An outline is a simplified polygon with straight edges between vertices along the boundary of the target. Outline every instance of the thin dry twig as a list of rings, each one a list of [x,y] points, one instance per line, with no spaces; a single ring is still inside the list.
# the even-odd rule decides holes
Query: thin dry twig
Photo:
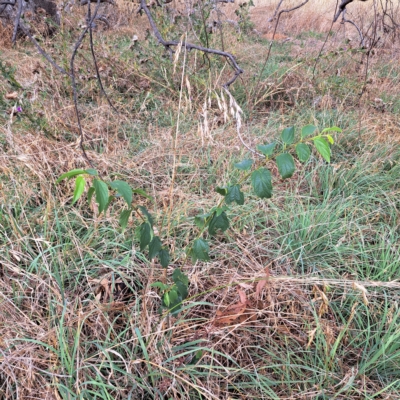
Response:
[[[105,97],[110,107],[117,113],[118,113],[118,111],[114,106],[111,101],[106,92],[103,85],[98,67],[97,61],[94,49],[93,36],[93,31],[92,24],[89,24],[89,40],[90,48],[94,65],[96,73],[96,75],[99,87],[101,92]],[[88,7],[88,20],[91,20],[91,5],[90,1],[87,1]]]
[[[89,158],[84,147],[84,135],[81,122],[78,106],[78,94],[75,75],[74,64],[75,59],[78,50],[81,45],[84,38],[93,22],[96,18],[101,2],[101,0],[97,0],[97,4],[92,17],[90,18],[91,13],[90,8],[90,1],[89,3],[87,16],[86,21],[86,26],[75,44],[73,52],[70,60],[71,80],[73,91],[73,97],[75,112],[77,119],[78,127],[80,135],[80,146],[83,155],[86,160],[91,167],[94,168],[93,164]]]

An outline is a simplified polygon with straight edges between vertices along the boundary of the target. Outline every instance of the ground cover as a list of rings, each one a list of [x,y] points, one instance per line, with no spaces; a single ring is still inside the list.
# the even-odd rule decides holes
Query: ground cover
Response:
[[[280,33],[291,39],[274,45],[265,64],[270,39],[252,30],[251,19],[238,26],[228,22],[223,25],[223,36],[217,31],[208,37],[210,47],[224,47],[235,55],[245,72],[231,90],[243,110],[242,136],[249,147],[279,139],[283,127],[340,126],[344,131],[336,134],[330,164],[314,153],[305,165],[298,164],[293,178],[283,181],[273,169],[273,198],[265,200],[247,191],[244,206],[230,205],[231,228],[210,240],[210,261],[192,263],[184,249],[196,236],[195,216],[215,206],[221,198],[214,188],[237,181],[241,172],[232,166],[251,155],[239,139],[234,122],[224,110],[221,86],[230,73],[227,65],[217,57],[182,51],[178,60],[170,59],[148,32],[144,18],[128,14],[121,4],[111,29],[95,31],[95,46],[105,89],[119,113],[113,111],[99,91],[90,61],[90,48],[85,42],[77,56],[79,99],[87,153],[102,176],[122,179],[152,195],[154,201],[139,197],[137,201],[148,208],[156,219],[155,228],[170,250],[172,260],[167,271],[140,250],[136,232],[138,222],[132,219],[123,232],[117,222],[124,201],[113,202],[106,214],[98,217],[94,201],[89,207],[84,197],[72,206],[73,181],[54,184],[59,176],[70,169],[88,167],[80,149],[69,79],[59,76],[26,41],[11,49],[6,32],[2,35],[0,99],[0,174],[0,398],[83,399],[262,399],[396,399],[400,393],[399,269],[400,259],[400,193],[399,42],[377,46],[367,59],[364,51],[352,43],[358,32],[318,25],[310,27],[309,21],[325,21],[325,13],[298,20],[283,19]],[[190,278],[189,294],[179,315],[160,315],[160,290],[151,284],[158,281],[167,282],[177,266]],[[40,39],[60,65],[68,65],[66,54],[79,32],[74,21],[66,21],[58,35]],[[163,34],[179,39],[179,32],[159,10],[153,11]],[[330,38],[322,48],[327,33]]]

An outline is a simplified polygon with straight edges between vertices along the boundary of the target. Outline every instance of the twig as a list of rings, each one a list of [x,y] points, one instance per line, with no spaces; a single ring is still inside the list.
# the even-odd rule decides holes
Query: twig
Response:
[[[73,91],[73,97],[75,112],[77,119],[78,127],[80,135],[80,147],[82,151],[84,157],[91,167],[94,168],[92,163],[88,156],[84,147],[84,136],[80,116],[78,106],[78,99],[76,80],[75,76],[74,63],[77,52],[82,43],[83,40],[90,27],[95,19],[100,6],[101,1],[97,0],[96,8],[91,19],[90,17],[89,19],[90,11],[88,11],[86,25],[85,29],[82,32],[76,43],[70,60],[71,80]],[[89,6],[90,8],[90,1]]]
[[[283,2],[283,0],[280,0],[277,6],[273,15],[268,21],[268,22],[272,22],[275,19],[280,7]]]
[[[90,22],[89,27],[89,40],[92,57],[96,73],[97,80],[101,91],[105,97],[110,107],[118,114],[118,110],[115,108],[104,89],[99,71],[95,53],[94,51],[93,36],[92,25]],[[87,20],[91,20],[91,5],[90,1],[87,2],[88,6],[88,12],[87,16],[88,16]]]
[[[51,56],[44,51],[36,40],[29,31],[29,29],[27,28],[20,22],[19,26],[24,33],[31,41],[35,46],[40,54],[52,65],[60,72],[68,76],[72,76],[70,74],[61,67],[53,60]]]
[[[330,35],[331,30],[332,32],[333,25],[335,22],[334,18],[331,23],[331,26],[327,34],[326,35],[324,42],[316,58],[314,65],[312,75],[314,80],[316,67],[318,63],[322,54],[323,49],[324,49]],[[338,8],[338,0],[336,2],[335,15]]]
[[[18,29],[20,25],[20,21],[23,9],[23,0],[18,0],[18,10],[15,18],[14,27],[12,38],[12,42],[13,46],[15,44],[17,35]]]
[[[360,38],[360,46],[364,46],[364,38],[360,29],[353,21],[346,19],[345,15],[346,13],[346,9],[344,9],[342,15],[342,24],[347,23],[345,22],[352,24],[357,30],[359,34]]]
[[[338,10],[335,15],[333,21],[334,24],[338,19],[341,13],[343,13],[347,5],[353,2],[355,0],[342,0],[342,3],[339,5]]]
[[[234,83],[239,76],[243,71],[238,65],[234,56],[230,53],[223,51],[205,47],[186,42],[172,41],[167,41],[163,39],[147,6],[145,0],[141,0],[140,6],[137,12],[144,11],[148,19],[153,32],[160,44],[162,44],[165,48],[171,52],[174,51],[170,48],[173,46],[177,46],[181,44],[184,47],[189,51],[193,49],[201,51],[205,53],[214,54],[224,57],[232,63],[233,68],[235,72],[234,76],[227,82],[222,86],[225,88],[229,87],[233,83]]]

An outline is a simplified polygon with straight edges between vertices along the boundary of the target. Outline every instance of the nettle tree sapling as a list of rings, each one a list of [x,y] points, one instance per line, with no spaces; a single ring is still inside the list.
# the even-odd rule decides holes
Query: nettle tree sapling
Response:
[[[295,127],[288,127],[281,132],[280,139],[270,143],[258,144],[256,154],[261,157],[257,160],[249,158],[234,164],[235,168],[243,172],[237,181],[215,189],[222,197],[216,206],[212,207],[209,212],[197,216],[193,219],[198,231],[193,242],[184,250],[194,264],[197,260],[206,261],[210,260],[210,252],[209,240],[219,232],[225,232],[230,227],[229,214],[229,205],[233,203],[243,205],[245,201],[245,195],[242,190],[243,185],[250,181],[254,194],[262,199],[268,199],[272,197],[272,175],[270,171],[271,163],[275,163],[281,179],[290,179],[296,170],[295,157],[302,163],[308,162],[312,153],[312,146],[329,164],[331,156],[331,146],[334,142],[332,132],[342,132],[339,127],[328,127],[318,133],[318,129],[313,125],[306,125],[300,130],[300,134],[296,136]],[[91,184],[87,192],[89,205],[92,201],[93,195],[98,207],[99,215],[105,211],[113,201],[119,198],[123,198],[127,206],[119,215],[119,222],[123,231],[127,226],[129,218],[134,216],[138,221],[136,235],[141,253],[147,251],[147,257],[150,261],[157,258],[162,267],[167,268],[170,263],[170,253],[168,247],[163,244],[159,235],[155,235],[154,228],[154,218],[145,207],[134,203],[134,194],[151,199],[142,188],[133,189],[127,182],[120,180],[109,181],[102,179],[94,169],[74,169],[60,176],[57,183],[65,179],[75,178],[75,187],[72,204],[76,203],[85,191],[86,182],[90,180]],[[159,288],[162,294],[162,301],[160,312],[168,311],[175,315],[180,311],[183,301],[188,297],[189,278],[178,268],[172,273],[172,283],[155,282],[151,286]]]

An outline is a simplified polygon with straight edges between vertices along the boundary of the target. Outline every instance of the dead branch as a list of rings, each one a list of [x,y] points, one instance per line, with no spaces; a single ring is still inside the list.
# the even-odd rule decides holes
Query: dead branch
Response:
[[[345,15],[346,13],[346,9],[344,9],[342,15],[342,24],[347,23],[345,22],[352,24],[357,30],[359,34],[360,38],[360,46],[364,47],[364,38],[362,33],[360,29],[353,21],[346,19]]]
[[[18,10],[15,18],[14,27],[12,38],[12,43],[15,44],[16,39],[19,26],[20,26],[20,21],[23,9],[23,0],[18,0]]]
[[[94,49],[93,36],[93,29],[92,24],[89,24],[89,38],[90,48],[94,65],[96,73],[96,75],[99,87],[101,92],[105,97],[110,107],[117,113],[118,113],[117,109],[114,106],[108,96],[105,90],[103,85],[98,67],[97,61]],[[88,5],[88,9],[87,18],[90,22],[91,18],[91,6],[89,1],[87,3]],[[102,16],[97,17],[98,18]]]
[[[81,122],[80,115],[78,107],[78,92],[76,82],[74,64],[75,60],[78,50],[81,45],[83,40],[93,23],[96,18],[101,2],[102,1],[98,0],[92,17],[91,15],[90,2],[88,4],[88,10],[86,20],[86,26],[75,44],[70,61],[70,72],[71,82],[73,90],[73,98],[78,127],[80,135],[80,147],[83,155],[86,160],[91,167],[94,168],[93,164],[88,156],[84,147],[84,135]]]
[[[339,5],[338,10],[334,17],[333,22],[335,23],[338,19],[341,13],[343,13],[347,5],[353,2],[355,0],[342,0],[341,4]],[[366,0],[361,0],[364,1]]]
[[[197,50],[210,54],[215,54],[226,58],[230,63],[235,72],[234,76],[227,82],[222,87],[227,88],[236,81],[237,78],[244,72],[238,65],[234,56],[230,53],[216,49],[208,48],[198,45],[190,43],[185,41],[181,42],[175,41],[168,41],[164,40],[156,25],[154,20],[148,7],[145,0],[141,0],[140,7],[137,12],[144,11],[148,19],[153,32],[160,44],[162,44],[168,51],[173,52],[171,47],[180,45],[180,44],[188,50]]]

